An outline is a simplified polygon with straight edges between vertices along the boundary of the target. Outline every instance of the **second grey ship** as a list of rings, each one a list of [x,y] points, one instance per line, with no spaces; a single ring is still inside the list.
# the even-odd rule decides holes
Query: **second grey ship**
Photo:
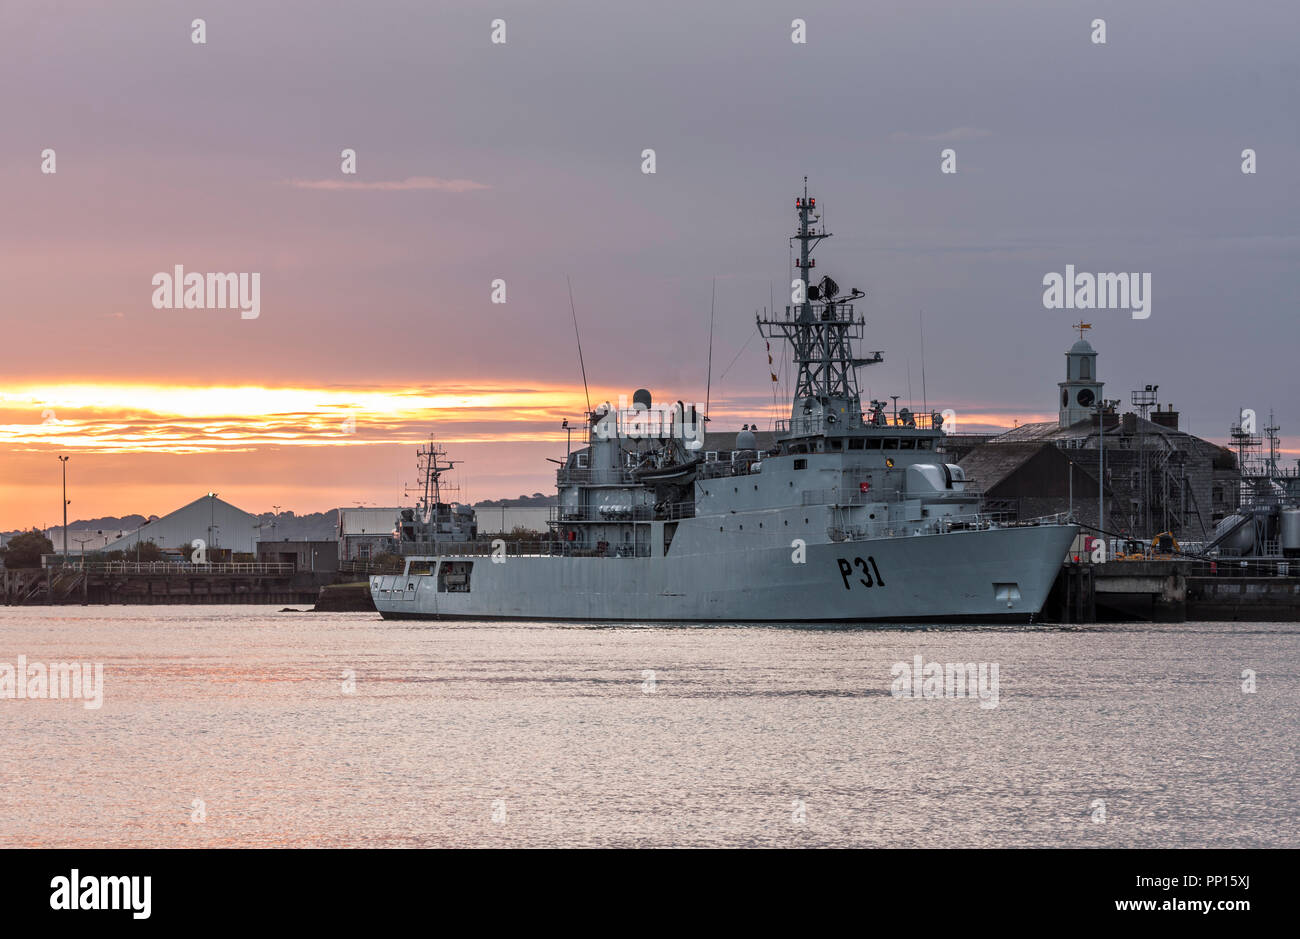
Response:
[[[741,431],[729,453],[704,448],[703,414],[682,402],[656,407],[645,390],[636,392],[630,407],[597,406],[587,414],[587,445],[569,453],[557,475],[558,501],[544,542],[443,543],[406,558],[403,573],[371,577],[374,605],[386,618],[494,618],[639,622],[783,622],[1024,621],[1039,613],[1078,528],[1057,517],[1003,526],[984,513],[960,466],[945,462],[941,415],[889,414],[881,401],[861,407],[856,371],[883,359],[878,351],[858,357],[853,347],[866,325],[853,306],[863,293],[855,289],[845,297],[830,277],[811,283],[812,250],[827,234],[806,189],[796,200],[798,302],[757,322],[762,335],[788,341],[797,373],[790,419],[777,422],[774,445],[760,450],[752,430]]]

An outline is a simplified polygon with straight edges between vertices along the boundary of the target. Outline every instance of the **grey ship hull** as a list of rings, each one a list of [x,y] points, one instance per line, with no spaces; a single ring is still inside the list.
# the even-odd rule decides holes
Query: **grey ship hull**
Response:
[[[702,622],[1023,622],[1040,612],[1078,528],[1072,525],[1035,526],[950,532],[807,545],[805,562],[795,564],[789,544],[640,558],[516,556],[502,558],[454,556],[443,562],[473,562],[468,591],[439,591],[437,574],[373,576],[370,584],[376,607],[385,618],[570,620],[651,623]]]

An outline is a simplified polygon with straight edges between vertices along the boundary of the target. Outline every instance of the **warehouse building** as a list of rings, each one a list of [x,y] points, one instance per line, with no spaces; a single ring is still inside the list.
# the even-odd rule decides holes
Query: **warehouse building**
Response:
[[[368,560],[382,553],[395,551],[397,523],[401,509],[396,507],[386,508],[358,508],[338,508],[338,559],[345,561],[359,561]]]
[[[137,529],[106,542],[99,551],[130,550],[140,543],[151,541],[163,550],[193,551],[193,542],[200,540],[206,547],[238,553],[253,554],[261,527],[258,518],[222,500],[214,493],[209,493],[163,517],[148,521]],[[61,528],[58,543],[61,549]]]
[[[1135,412],[1121,413],[1122,399],[1105,399],[1097,365],[1097,353],[1081,334],[1081,338],[1066,352],[1066,379],[1058,384],[1059,412],[1057,420],[1023,425],[998,435],[952,437],[945,441],[946,452],[956,457],[974,486],[983,491],[990,510],[1021,520],[1068,512],[1085,525],[1097,527],[1104,499],[1106,531],[1145,540],[1162,531],[1172,531],[1179,539],[1197,543],[1212,540],[1217,522],[1235,509],[1240,475],[1232,451],[1179,429],[1179,411],[1157,402],[1158,386],[1148,385],[1129,394]]]

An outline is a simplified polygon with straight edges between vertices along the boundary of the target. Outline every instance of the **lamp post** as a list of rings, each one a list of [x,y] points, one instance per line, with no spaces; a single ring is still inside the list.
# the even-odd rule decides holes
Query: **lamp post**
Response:
[[[571,449],[571,428],[567,419],[567,418],[562,421],[562,429],[566,429],[566,466]]]
[[[62,484],[63,506],[63,547],[64,563],[68,563],[68,543],[67,520],[67,507],[69,503],[66,494],[66,464],[70,457],[61,455],[58,457],[62,466]]]
[[[215,524],[215,501],[217,493],[210,491],[208,494],[210,506],[210,523],[208,527],[208,538],[206,548],[212,550],[215,546],[215,538],[214,533],[217,528]]]
[[[84,571],[85,565],[85,550],[84,546],[88,541],[95,540],[95,536],[87,536],[74,539],[78,542],[81,554],[80,559],[81,563],[81,567]]]

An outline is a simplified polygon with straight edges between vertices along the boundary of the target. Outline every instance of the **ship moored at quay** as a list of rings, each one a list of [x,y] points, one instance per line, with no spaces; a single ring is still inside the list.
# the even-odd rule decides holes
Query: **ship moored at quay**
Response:
[[[750,430],[742,430],[729,454],[705,451],[702,412],[680,401],[662,407],[639,389],[628,407],[597,406],[587,413],[585,446],[570,451],[557,473],[558,498],[547,539],[531,544],[450,540],[408,546],[402,572],[370,577],[375,606],[385,618],[494,618],[628,622],[782,622],[1025,621],[1039,613],[1079,528],[1059,516],[1001,524],[982,509],[980,493],[968,487],[962,467],[945,461],[941,415],[888,410],[882,401],[861,402],[856,371],[884,360],[881,352],[855,352],[867,326],[853,304],[865,294],[855,288],[845,295],[829,276],[812,283],[813,251],[829,234],[806,187],[796,201],[797,275],[803,300],[757,320],[762,335],[788,342],[797,375],[788,420],[777,421],[774,445],[761,450]]]

